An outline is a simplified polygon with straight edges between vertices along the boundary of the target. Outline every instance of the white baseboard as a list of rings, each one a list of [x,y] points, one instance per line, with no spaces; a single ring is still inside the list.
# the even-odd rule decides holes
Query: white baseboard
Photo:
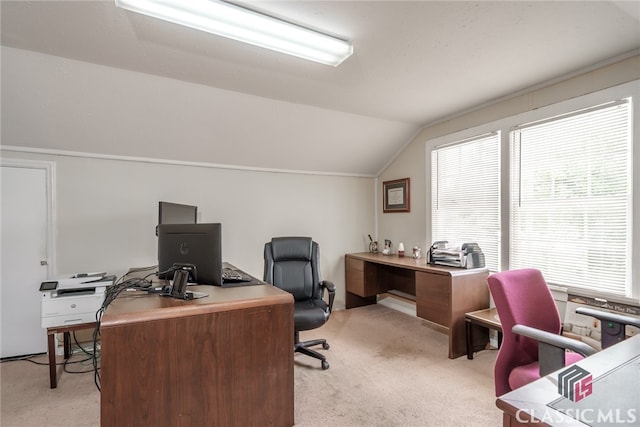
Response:
[[[387,307],[404,313],[415,317],[417,316],[416,311],[416,306],[413,302],[388,294],[378,297],[377,303],[383,305]]]

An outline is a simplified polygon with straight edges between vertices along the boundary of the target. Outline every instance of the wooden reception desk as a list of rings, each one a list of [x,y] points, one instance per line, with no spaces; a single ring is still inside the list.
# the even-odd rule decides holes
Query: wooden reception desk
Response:
[[[428,265],[425,259],[368,253],[345,254],[346,304],[347,309],[376,303],[377,295],[393,290],[415,296],[416,315],[443,327],[449,336],[449,358],[456,358],[466,353],[465,313],[489,307],[489,293],[487,285],[488,269],[465,269]]]

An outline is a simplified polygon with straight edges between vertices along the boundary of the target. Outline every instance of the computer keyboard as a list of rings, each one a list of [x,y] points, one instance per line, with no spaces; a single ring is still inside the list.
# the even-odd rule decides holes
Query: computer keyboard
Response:
[[[223,281],[228,282],[248,282],[252,280],[248,277],[246,277],[236,270],[232,269],[233,268],[224,267],[222,271],[222,275]]]

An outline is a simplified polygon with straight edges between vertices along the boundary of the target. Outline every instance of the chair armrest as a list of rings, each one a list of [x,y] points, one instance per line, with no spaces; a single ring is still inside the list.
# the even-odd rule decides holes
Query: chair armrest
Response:
[[[565,350],[571,350],[586,357],[596,353],[595,349],[584,342],[545,331],[523,325],[514,325],[512,329],[513,333],[530,338],[538,342],[538,359],[540,376],[544,376],[565,366]]]
[[[333,282],[326,280],[324,280],[320,282],[321,289],[322,288],[323,288],[327,290],[329,298],[329,302],[328,304],[330,313],[332,310],[333,305],[335,297],[335,286]]]
[[[630,325],[640,328],[640,319],[609,312],[586,307],[579,307],[574,311],[579,314],[589,316],[597,319],[601,321],[601,326],[600,330],[601,334],[601,345],[603,349],[625,339],[625,326]]]
[[[578,307],[575,311],[576,313],[586,315],[603,321],[616,323],[624,325],[631,325],[640,328],[640,319],[609,312],[600,310],[593,309],[588,307]]]
[[[523,325],[513,325],[512,332],[535,340],[542,343],[566,350],[570,350],[580,354],[586,357],[592,355],[598,351],[582,341],[534,328]]]

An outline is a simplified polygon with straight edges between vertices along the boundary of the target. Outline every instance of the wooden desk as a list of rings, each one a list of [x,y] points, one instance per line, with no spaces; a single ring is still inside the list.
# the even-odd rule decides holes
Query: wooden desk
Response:
[[[442,326],[449,336],[449,358],[455,358],[466,354],[465,313],[489,307],[489,293],[487,283],[488,272],[487,268],[477,269],[464,269],[427,265],[425,259],[414,259],[410,257],[365,253],[345,254],[346,298],[346,307],[350,308],[376,303],[377,295],[393,289],[415,296],[417,316]]]
[[[294,424],[293,317],[293,296],[268,284],[231,288],[222,288],[211,286],[193,286],[188,289],[208,293],[209,297],[188,301],[136,292],[129,295],[125,292],[108,306],[101,320],[101,427],[173,426],[290,426]]]
[[[50,388],[57,388],[57,379],[58,375],[57,370],[56,357],[55,334],[59,333],[63,333],[63,342],[64,360],[66,361],[71,355],[70,332],[87,329],[91,329],[95,328],[96,322],[90,322],[88,323],[76,324],[52,327],[47,328],[48,344],[49,374],[50,372]]]
[[[637,425],[640,413],[640,334],[597,353],[574,364],[587,371],[592,375],[592,394],[574,403],[558,393],[558,374],[568,368],[562,369],[499,397],[495,403],[503,412],[503,426],[508,427],[528,425],[539,426],[589,426],[598,427],[604,425]],[[582,421],[568,415],[580,415]],[[561,407],[563,411],[558,411],[556,407]]]

